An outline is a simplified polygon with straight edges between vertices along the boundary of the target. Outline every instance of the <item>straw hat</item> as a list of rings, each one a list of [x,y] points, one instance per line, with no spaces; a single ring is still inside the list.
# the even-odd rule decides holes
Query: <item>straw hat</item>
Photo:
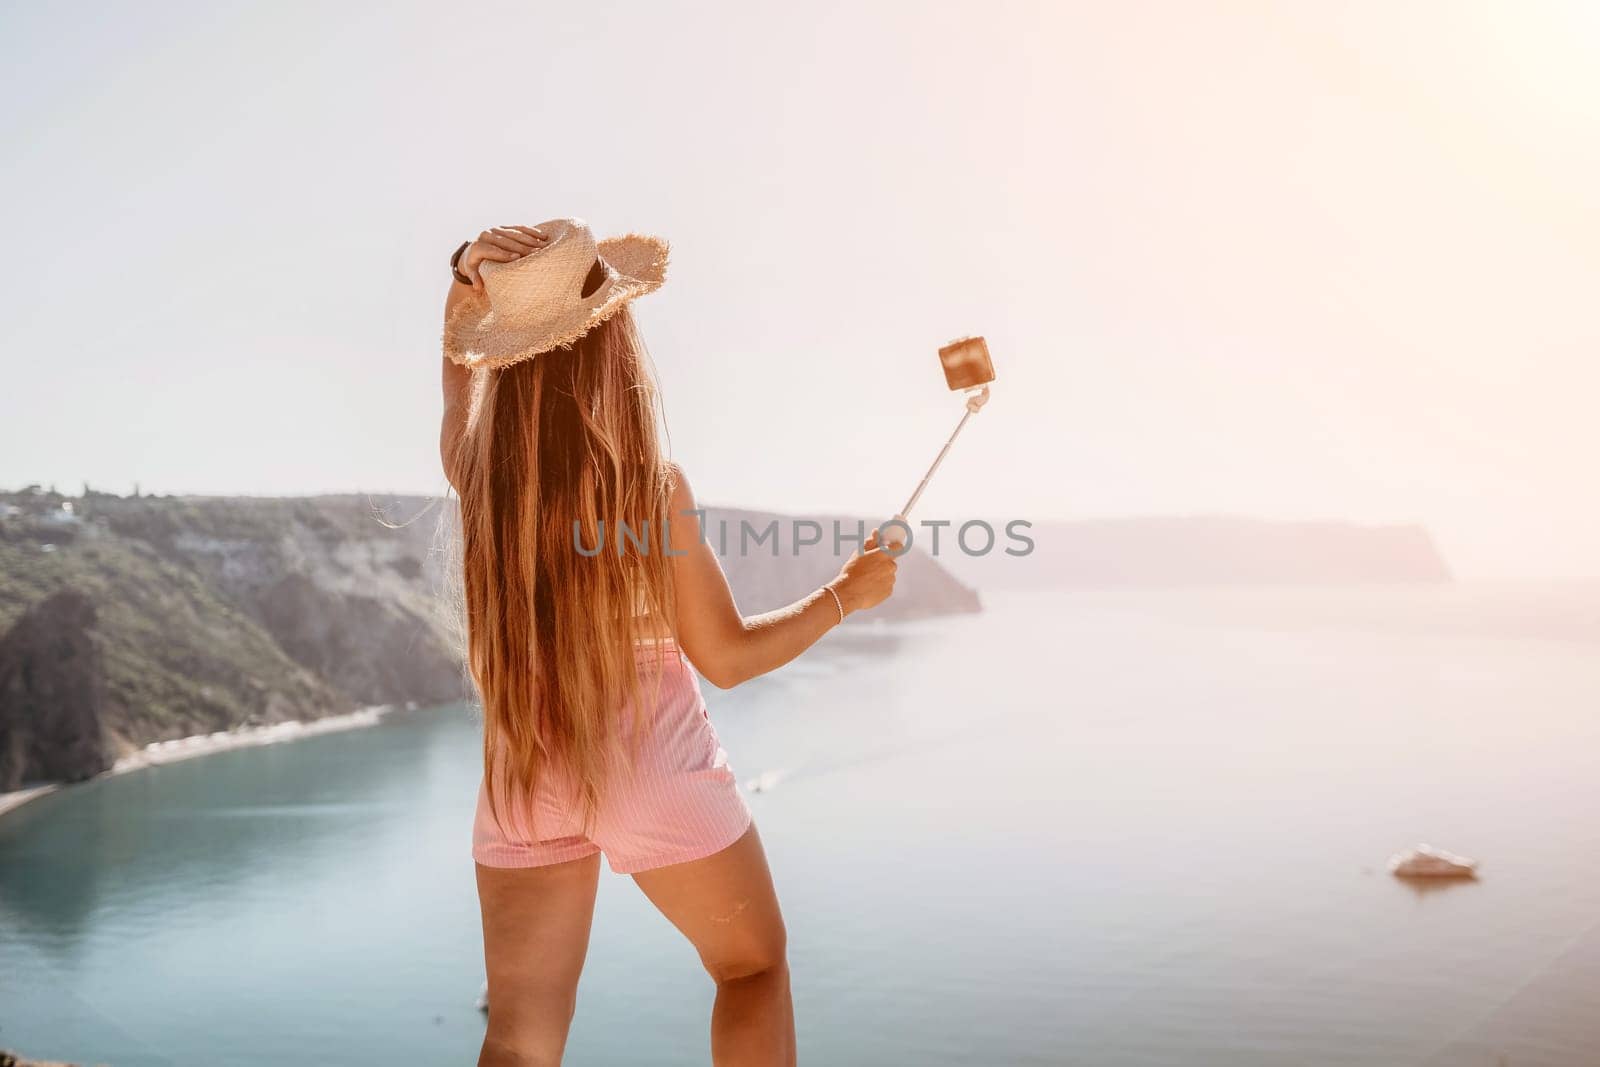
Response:
[[[665,279],[669,246],[662,238],[633,234],[598,241],[582,219],[566,218],[537,224],[549,240],[542,248],[510,263],[486,261],[479,268],[484,290],[459,303],[444,325],[444,354],[455,363],[474,368],[500,368],[557,348],[566,348],[633,299],[659,288]]]

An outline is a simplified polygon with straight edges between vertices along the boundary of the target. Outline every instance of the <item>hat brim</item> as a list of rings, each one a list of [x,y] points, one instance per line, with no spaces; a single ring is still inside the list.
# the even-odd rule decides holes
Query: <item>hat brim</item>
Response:
[[[670,246],[666,240],[651,235],[629,234],[600,240],[596,244],[597,252],[616,274],[605,301],[591,308],[576,306],[570,313],[532,327],[514,328],[496,320],[495,314],[481,294],[460,302],[446,321],[443,336],[444,355],[453,362],[474,369],[498,369],[555,349],[569,347],[632,300],[658,289],[666,279]]]

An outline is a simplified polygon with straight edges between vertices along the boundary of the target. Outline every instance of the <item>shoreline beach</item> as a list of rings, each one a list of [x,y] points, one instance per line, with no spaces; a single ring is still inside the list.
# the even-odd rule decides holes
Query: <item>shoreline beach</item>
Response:
[[[109,769],[84,781],[90,781],[226,751],[299,740],[329,733],[374,726],[397,705],[378,705],[312,720],[294,720],[262,726],[249,726],[151,743],[116,760]],[[0,819],[37,798],[80,783],[54,782],[40,784],[0,794]]]

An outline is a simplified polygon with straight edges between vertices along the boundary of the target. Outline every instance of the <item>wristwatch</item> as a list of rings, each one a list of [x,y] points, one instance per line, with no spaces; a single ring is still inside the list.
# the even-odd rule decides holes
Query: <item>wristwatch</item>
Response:
[[[470,240],[462,243],[450,258],[450,267],[456,281],[464,285],[471,286],[473,280],[461,272],[458,265],[461,257],[470,245]]]

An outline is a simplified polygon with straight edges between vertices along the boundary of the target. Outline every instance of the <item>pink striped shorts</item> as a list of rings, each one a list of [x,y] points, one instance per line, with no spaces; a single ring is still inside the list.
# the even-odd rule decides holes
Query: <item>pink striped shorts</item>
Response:
[[[751,814],[711,722],[696,675],[679,647],[670,644],[640,647],[641,680],[647,697],[656,696],[655,717],[630,769],[616,756],[590,833],[584,834],[582,814],[563,775],[553,773],[540,783],[532,800],[532,826],[523,804],[502,804],[498,825],[490,806],[486,788],[481,781],[473,832],[472,857],[483,866],[520,868],[550,865],[603,852],[612,871],[627,874],[702,858],[735,843],[750,825]]]

